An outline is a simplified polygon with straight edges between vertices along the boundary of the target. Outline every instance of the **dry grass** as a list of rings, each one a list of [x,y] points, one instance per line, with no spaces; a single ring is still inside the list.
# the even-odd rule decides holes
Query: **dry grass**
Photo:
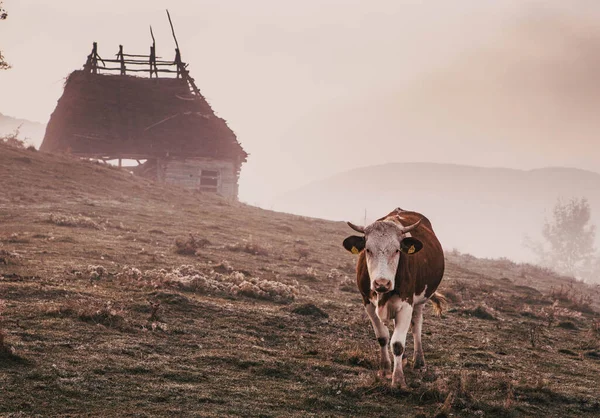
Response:
[[[591,295],[580,291],[576,291],[572,283],[568,285],[561,284],[560,287],[552,287],[549,296],[553,300],[563,302],[567,308],[580,312],[593,313],[594,311],[592,304],[593,300]]]
[[[10,357],[14,355],[14,350],[12,346],[8,344],[7,337],[7,333],[4,327],[4,323],[3,316],[5,309],[6,309],[4,301],[0,299],[0,362],[4,358]]]

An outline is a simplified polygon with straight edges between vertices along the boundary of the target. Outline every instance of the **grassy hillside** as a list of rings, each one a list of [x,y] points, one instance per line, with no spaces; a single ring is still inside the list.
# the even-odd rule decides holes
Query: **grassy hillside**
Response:
[[[551,218],[556,199],[588,198],[592,211],[592,223],[600,226],[600,174],[583,170],[567,168],[547,168],[528,171],[502,168],[488,168],[448,164],[418,163],[394,163],[351,170],[311,184],[282,196],[275,206],[279,210],[309,216],[319,215],[331,219],[350,218],[363,222],[365,210],[369,219],[373,220],[401,202],[402,208],[423,210],[434,223],[446,249],[456,248],[483,257],[507,257],[521,261],[531,260],[533,255],[522,245],[525,233],[536,238],[540,235],[545,218]],[[600,235],[596,244],[600,247]]]
[[[0,415],[81,416],[390,416],[445,416],[597,416],[600,412],[599,380],[600,360],[599,290],[527,265],[519,265],[503,260],[481,260],[454,252],[447,254],[447,273],[440,289],[453,302],[443,318],[435,318],[426,310],[423,339],[427,371],[406,370],[410,392],[396,391],[376,376],[377,344],[353,283],[354,257],[341,248],[341,240],[351,233],[345,224],[267,211],[202,194],[157,185],[112,167],[36,152],[0,147],[0,298],[2,302],[0,349]]]

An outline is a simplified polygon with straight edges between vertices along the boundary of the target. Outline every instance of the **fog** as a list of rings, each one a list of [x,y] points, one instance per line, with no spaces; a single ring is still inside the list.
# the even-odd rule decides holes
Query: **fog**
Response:
[[[354,168],[387,163],[426,162],[447,163],[528,170],[545,167],[573,167],[598,172],[600,149],[598,138],[600,99],[600,5],[597,1],[523,0],[489,2],[461,0],[451,2],[310,0],[302,2],[267,0],[253,1],[202,0],[197,2],[169,1],[183,55],[196,82],[217,113],[226,119],[251,157],[241,170],[240,200],[274,209],[286,193],[302,186]],[[0,47],[14,69],[0,72],[0,113],[46,123],[60,96],[65,76],[83,64],[93,41],[98,41],[100,55],[113,55],[121,43],[128,53],[146,53],[150,44],[148,25],[153,24],[159,56],[172,57],[174,48],[164,11],[164,1],[104,1],[101,6],[79,1],[6,0],[9,19],[0,24]],[[316,216],[328,215],[318,208],[328,205],[325,196],[308,203],[307,211]],[[397,206],[415,207],[403,196],[399,196]],[[334,214],[341,219],[356,215],[351,210]],[[355,195],[358,207],[366,207],[363,195]],[[418,173],[407,173],[406,181]]]

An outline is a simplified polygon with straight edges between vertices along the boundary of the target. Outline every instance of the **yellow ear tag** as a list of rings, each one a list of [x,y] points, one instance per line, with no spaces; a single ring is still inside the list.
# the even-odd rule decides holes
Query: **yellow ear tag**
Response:
[[[352,253],[354,254],[358,254],[359,252],[359,251],[354,245],[351,250]]]
[[[413,254],[416,250],[416,249],[414,245],[412,245],[408,250],[408,254]]]

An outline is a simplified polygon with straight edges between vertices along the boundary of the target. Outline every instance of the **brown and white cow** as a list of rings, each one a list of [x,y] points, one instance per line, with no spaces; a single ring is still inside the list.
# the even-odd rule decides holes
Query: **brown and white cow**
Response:
[[[392,385],[406,388],[402,360],[404,353],[407,333],[411,324],[414,341],[414,368],[421,368],[425,366],[421,338],[424,305],[428,299],[433,303],[436,314],[440,315],[445,298],[435,291],[442,279],[445,264],[443,251],[428,219],[419,213],[398,208],[386,216],[365,227],[360,227],[348,222],[348,226],[365,236],[350,236],[344,240],[343,245],[347,250],[359,255],[357,266],[357,284],[381,349],[381,373],[388,378],[391,371],[391,363],[387,346],[389,342],[394,356],[394,366],[392,374]],[[387,324],[393,319],[394,328],[391,340]]]

